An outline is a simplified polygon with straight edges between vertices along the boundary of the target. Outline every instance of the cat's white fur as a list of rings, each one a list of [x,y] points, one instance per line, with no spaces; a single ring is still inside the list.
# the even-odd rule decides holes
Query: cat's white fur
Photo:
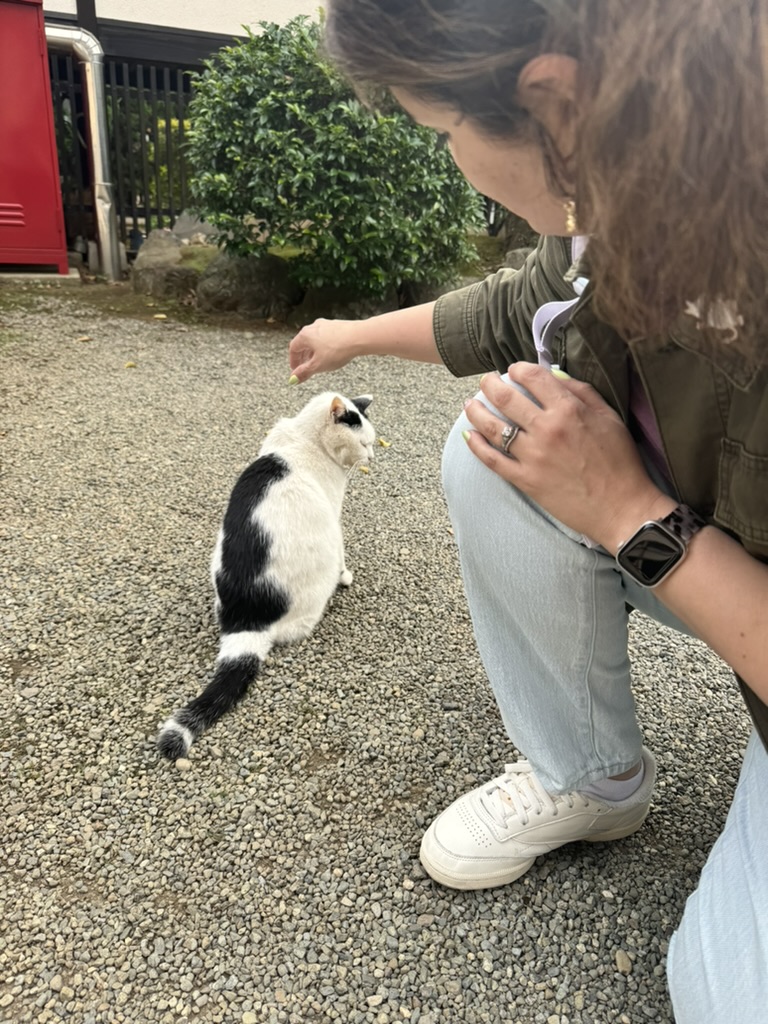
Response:
[[[290,596],[291,606],[287,614],[274,624],[267,637],[249,632],[228,635],[218,657],[235,657],[251,652],[263,660],[273,644],[287,643],[305,638],[320,620],[338,584],[350,587],[354,575],[346,568],[341,518],[342,506],[350,469],[357,465],[368,465],[373,456],[374,429],[366,417],[362,416],[359,430],[340,433],[334,421],[333,404],[340,397],[330,392],[315,396],[296,417],[279,419],[265,440],[258,455],[277,454],[288,464],[290,472],[282,479],[273,484],[255,514],[272,541],[268,574]],[[222,529],[219,533],[211,564],[211,577],[215,589],[216,575],[221,568]]]

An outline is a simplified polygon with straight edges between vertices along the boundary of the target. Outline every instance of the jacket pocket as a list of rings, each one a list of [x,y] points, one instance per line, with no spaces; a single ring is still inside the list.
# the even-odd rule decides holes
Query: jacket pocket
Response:
[[[768,558],[768,457],[752,455],[738,442],[726,438],[721,441],[718,494],[714,518],[727,529],[732,531],[747,547],[764,560]]]

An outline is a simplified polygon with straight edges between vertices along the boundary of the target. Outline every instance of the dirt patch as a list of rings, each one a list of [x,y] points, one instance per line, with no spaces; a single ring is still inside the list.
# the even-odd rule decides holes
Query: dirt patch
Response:
[[[170,300],[159,300],[136,294],[129,281],[112,284],[100,283],[85,283],[79,287],[60,287],[56,285],[26,284],[14,282],[0,285],[0,331],[2,327],[2,313],[4,309],[34,308],[43,297],[53,295],[59,300],[88,306],[107,316],[120,316],[147,322],[159,319],[165,319],[199,327],[222,328],[237,330],[252,330],[256,326],[260,329],[272,327],[284,329],[285,325],[265,320],[247,319],[235,313],[207,313],[199,310],[193,302],[187,304]]]

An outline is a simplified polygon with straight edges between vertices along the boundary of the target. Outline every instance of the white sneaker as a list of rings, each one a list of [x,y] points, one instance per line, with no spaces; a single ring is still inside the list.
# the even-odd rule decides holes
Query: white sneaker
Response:
[[[448,887],[460,889],[483,889],[510,883],[524,874],[532,865],[536,857],[567,843],[577,841],[600,842],[624,838],[640,828],[648,812],[656,773],[655,760],[651,752],[643,747],[644,779],[637,791],[621,802],[603,801],[577,791],[554,795],[545,790],[526,760],[506,766],[505,774],[459,798],[432,823],[422,839],[420,858],[425,869],[435,880]]]

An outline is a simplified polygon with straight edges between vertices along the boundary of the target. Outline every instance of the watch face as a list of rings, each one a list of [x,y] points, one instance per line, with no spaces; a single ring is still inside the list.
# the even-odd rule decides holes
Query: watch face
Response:
[[[653,587],[662,581],[668,573],[685,555],[685,546],[681,540],[668,533],[656,523],[648,523],[617,553],[617,562],[624,569],[638,582],[647,587]]]

